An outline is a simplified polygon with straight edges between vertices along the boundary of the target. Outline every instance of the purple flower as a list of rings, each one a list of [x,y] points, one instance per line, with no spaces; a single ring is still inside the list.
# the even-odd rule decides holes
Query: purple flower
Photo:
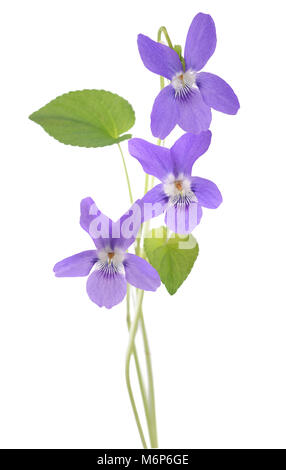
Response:
[[[165,212],[165,224],[174,232],[181,234],[190,233],[201,220],[202,212],[202,207],[215,209],[222,203],[222,197],[220,191],[214,183],[206,179],[192,176],[192,168],[195,161],[208,150],[211,139],[211,131],[205,131],[197,135],[186,133],[169,149],[152,144],[142,139],[136,138],[129,140],[129,153],[140,162],[145,172],[158,178],[162,182],[149,191],[142,200],[144,207],[144,221]]]
[[[154,136],[164,140],[177,124],[185,131],[197,134],[209,128],[211,121],[211,108],[229,114],[236,114],[239,108],[239,102],[231,87],[223,80],[216,75],[204,72],[198,73],[204,66],[215,51],[216,43],[216,32],[214,22],[210,15],[199,13],[194,18],[187,35],[184,54],[184,66],[176,51],[139,33],[138,40],[139,53],[144,64],[149,70],[170,80],[170,84],[161,91],[155,100],[151,115],[151,129]]]
[[[101,213],[91,198],[84,198],[81,203],[80,226],[89,233],[95,244],[97,250],[89,250],[76,254],[57,263],[54,267],[56,277],[68,277],[89,276],[87,282],[87,292],[91,300],[101,307],[111,308],[119,303],[124,299],[127,289],[127,282],[137,288],[144,290],[155,291],[160,285],[160,278],[156,270],[145,260],[135,255],[126,252],[130,245],[134,242],[142,221],[142,202],[138,201],[116,222],[114,222]],[[93,267],[93,272],[89,275]]]

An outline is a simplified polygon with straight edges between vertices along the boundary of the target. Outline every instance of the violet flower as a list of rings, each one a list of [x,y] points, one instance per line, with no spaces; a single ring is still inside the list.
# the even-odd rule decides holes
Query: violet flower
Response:
[[[84,198],[81,203],[80,226],[89,233],[95,244],[97,250],[89,250],[76,254],[57,263],[54,267],[56,277],[68,277],[89,276],[87,280],[87,292],[91,300],[101,307],[111,308],[123,300],[127,291],[127,282],[135,287],[143,290],[154,291],[160,286],[160,278],[156,270],[144,259],[126,252],[130,245],[134,242],[142,221],[142,204],[140,200],[134,203],[130,210],[121,217],[118,221],[114,222],[101,213],[91,198]],[[89,275],[93,267],[93,272]]]
[[[165,212],[165,223],[172,231],[181,234],[190,233],[200,221],[202,216],[202,207],[215,209],[223,202],[221,194],[215,183],[203,178],[192,176],[192,168],[195,161],[208,150],[211,140],[211,131],[205,131],[197,135],[187,133],[177,140],[175,144],[169,149],[150,143],[142,139],[136,138],[129,140],[129,153],[140,162],[145,172],[158,178],[161,182],[147,193],[142,200],[144,204],[144,221]]]
[[[239,108],[239,102],[231,87],[223,80],[214,74],[203,72],[198,73],[205,65],[216,49],[216,32],[214,22],[210,15],[199,13],[194,18],[188,32],[184,52],[184,65],[181,61],[176,51],[167,46],[152,40],[146,36],[139,34],[138,39],[139,52],[144,65],[151,71],[170,80],[170,84],[161,90],[154,103],[151,115],[151,129],[154,136],[163,139],[168,136],[177,123],[185,131],[197,134],[209,128],[211,121],[211,108],[227,114],[236,114]]]

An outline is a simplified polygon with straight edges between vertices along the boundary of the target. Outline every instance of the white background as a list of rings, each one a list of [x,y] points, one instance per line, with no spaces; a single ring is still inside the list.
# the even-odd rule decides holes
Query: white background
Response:
[[[156,390],[159,442],[161,448],[285,448],[286,439],[285,246],[285,1],[280,1],[153,1],[28,1],[3,2],[1,16],[1,291],[0,356],[0,446],[10,448],[141,448],[124,381],[125,353],[128,339],[124,303],[110,311],[98,308],[85,294],[85,279],[55,279],[52,272],[53,265],[62,258],[93,247],[92,242],[79,225],[79,204],[82,197],[92,196],[103,212],[116,220],[128,207],[129,201],[118,148],[87,149],[65,146],[54,140],[27,118],[30,114],[63,92],[87,88],[102,88],[120,94],[133,104],[138,118],[132,134],[153,141],[149,126],[149,116],[154,98],[159,88],[159,78],[143,67],[137,50],[136,35],[141,32],[155,39],[159,26],[166,25],[174,42],[183,44],[193,16],[200,11],[212,14],[216,24],[218,39],[217,50],[204,70],[219,74],[233,86],[241,101],[241,109],[236,117],[213,112],[213,141],[209,152],[196,163],[194,174],[211,179],[217,183],[224,197],[224,204],[217,211],[205,210],[201,224],[193,232],[200,244],[200,255],[190,276],[175,296],[170,298],[163,285],[157,293],[146,294],[145,313],[151,346]],[[142,196],[144,175],[138,162],[127,156],[136,198]],[[169,147],[182,132],[178,129],[167,141]]]

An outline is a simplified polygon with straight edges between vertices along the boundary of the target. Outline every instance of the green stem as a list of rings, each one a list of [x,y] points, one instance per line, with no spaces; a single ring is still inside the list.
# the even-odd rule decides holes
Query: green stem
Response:
[[[144,408],[148,409],[147,402],[147,397],[143,378],[142,374],[138,357],[137,350],[135,344],[133,346],[132,354],[133,352],[136,367],[140,389],[144,406]],[[127,323],[128,329],[130,332],[131,326],[130,305],[130,286],[128,283],[127,288]]]
[[[151,445],[152,449],[158,447],[156,419],[154,387],[150,351],[142,309],[142,304],[144,295],[144,291],[138,290],[137,305],[135,319],[131,326],[130,309],[130,289],[128,285],[127,296],[127,323],[130,334],[128,347],[127,351],[125,373],[127,387],[131,404],[143,447],[147,448],[146,442],[140,421],[131,386],[130,375],[130,365],[131,357],[133,354],[145,413]],[[148,379],[148,400],[146,393],[135,343],[135,339],[138,328],[139,320],[141,324],[144,347],[146,359],[146,363]],[[129,177],[123,153],[120,144],[118,143],[124,167],[129,193],[131,203],[133,203],[133,199]],[[169,47],[173,48],[169,35],[165,27],[161,27],[158,32],[158,42],[161,42],[162,33],[164,33],[166,39]],[[141,256],[141,250],[142,228],[137,238],[136,249],[135,251],[137,255]],[[146,173],[145,180],[144,194],[146,194],[149,188],[149,175]],[[145,223],[143,241],[149,228],[149,223]],[[164,77],[160,77],[160,88],[163,89],[165,85],[164,81]],[[151,190],[154,185],[154,177],[151,178]],[[157,146],[163,143],[158,139]]]
[[[149,408],[147,396],[144,382],[138,357],[137,350],[134,342],[132,351],[134,358],[137,373],[139,385],[143,403],[146,419],[148,427],[149,435],[152,431],[151,430],[151,421],[149,418]],[[131,327],[130,306],[130,285],[128,285],[127,288],[127,324],[129,332],[130,332]],[[142,313],[142,307],[141,309],[141,315]]]
[[[151,424],[150,428],[152,433],[149,432],[150,436],[151,446],[153,448],[158,448],[157,428],[156,421],[155,398],[154,388],[152,367],[150,350],[147,335],[143,314],[141,306],[141,315],[140,319],[143,339],[145,353],[148,378],[149,387],[148,392],[149,390],[149,400],[150,418]]]
[[[157,448],[158,446],[157,429],[156,420],[155,399],[153,377],[151,358],[149,344],[143,315],[142,306],[144,291],[143,291],[140,308],[141,310],[141,314],[140,319],[143,339],[146,361],[148,379],[149,405],[149,409],[147,413],[145,412],[148,428],[151,446],[151,448]],[[144,233],[141,226],[140,233],[137,238],[136,250],[135,251],[139,257],[141,254],[141,246],[142,234],[143,236],[143,242],[149,230],[150,221],[147,221],[144,225]],[[167,29],[163,27],[159,29],[158,36],[158,41],[160,42],[162,32],[164,32],[169,45],[172,47],[170,39],[166,30]],[[146,194],[149,188],[149,175],[146,173],[145,180],[144,194]],[[164,78],[160,76],[160,89],[164,88]],[[164,145],[164,141],[157,139],[157,146]],[[150,189],[152,189],[154,185],[154,175],[151,179]],[[143,249],[142,257],[145,258],[145,254]]]
[[[158,448],[157,429],[156,423],[155,400],[151,356],[144,319],[143,315],[142,306],[144,295],[144,291],[138,290],[136,315],[132,326],[130,319],[129,295],[127,303],[128,307],[127,312],[127,322],[130,333],[129,346],[128,346],[126,362],[126,381],[131,403],[138,429],[144,449],[144,442],[145,440],[135,402],[130,382],[130,360],[133,353],[135,361],[144,408],[148,430],[150,440],[151,448]],[[146,362],[148,381],[148,398],[147,398],[136,349],[135,344],[135,339],[138,327],[140,321],[144,347]]]
[[[130,356],[126,365],[126,381],[130,399],[134,414],[138,429],[141,439],[143,447],[147,448],[146,442],[140,421],[133,394],[131,386],[130,375],[130,362],[131,356],[133,353],[136,368],[139,385],[143,403],[148,429],[150,434],[151,430],[150,425],[151,427],[149,416],[149,408],[147,396],[138,356],[136,347],[133,340],[132,346],[130,350]],[[133,199],[130,181],[128,172],[123,152],[121,147],[118,142],[118,146],[121,155],[123,164],[128,187],[129,195],[131,204],[133,203]],[[127,285],[127,294],[126,298],[127,312],[127,324],[129,332],[131,328],[130,305],[130,287],[131,286]]]
[[[157,37],[157,41],[160,42],[161,42],[161,38],[162,34],[163,33],[165,37],[169,47],[173,49],[173,46],[168,33],[166,27],[162,26],[161,26],[158,31]]]
[[[149,176],[147,173],[145,176],[145,182],[144,191],[144,195],[146,194],[148,190],[149,180]]]
[[[126,164],[124,156],[122,149],[120,145],[120,143],[117,144],[122,158],[125,174],[127,182],[129,194],[131,204],[133,204],[133,199],[131,187],[130,181]]]
[[[140,291],[138,297],[138,304],[136,314],[132,325],[130,330],[130,334],[129,343],[127,351],[125,369],[125,375],[128,392],[135,419],[139,433],[144,450],[147,446],[142,427],[140,421],[132,390],[131,386],[130,377],[130,365],[131,357],[134,352],[134,343],[136,335],[141,314],[144,291]]]
[[[140,230],[138,233],[136,241],[135,254],[138,256],[140,256],[141,252],[141,242],[143,226],[142,224]]]

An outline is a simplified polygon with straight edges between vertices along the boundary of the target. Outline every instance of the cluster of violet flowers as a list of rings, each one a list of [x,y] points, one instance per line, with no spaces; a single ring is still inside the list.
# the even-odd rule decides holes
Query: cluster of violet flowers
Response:
[[[59,262],[53,267],[56,277],[88,276],[86,289],[89,298],[100,307],[111,308],[120,303],[125,297],[130,285],[135,287],[138,303],[136,317],[132,326],[129,320],[130,338],[127,361],[134,355],[152,447],[157,447],[156,428],[152,374],[149,375],[151,393],[150,404],[140,380],[141,374],[134,342],[137,327],[140,318],[143,326],[142,307],[142,291],[156,291],[161,282],[158,272],[150,265],[141,249],[134,254],[127,252],[135,241],[140,244],[140,232],[142,224],[164,213],[166,228],[177,234],[190,234],[200,222],[203,208],[215,209],[222,203],[222,196],[217,186],[210,180],[193,175],[193,166],[198,158],[207,151],[211,143],[212,134],[209,129],[212,117],[212,109],[228,114],[236,114],[239,108],[239,102],[231,87],[221,78],[213,74],[201,71],[215,51],[216,45],[216,31],[214,22],[210,15],[199,13],[194,18],[188,31],[183,56],[180,46],[173,47],[165,27],[160,29],[165,35],[168,45],[153,40],[140,33],[138,37],[138,47],[141,58],[147,69],[160,76],[161,90],[155,100],[151,114],[151,130],[154,137],[158,138],[157,146],[140,138],[133,138],[128,141],[129,154],[138,160],[146,174],[158,179],[159,183],[149,189],[141,199],[137,200],[119,220],[114,222],[101,212],[90,197],[81,200],[80,226],[91,236],[95,248],[74,255]],[[170,148],[163,147],[162,142],[169,135],[177,124],[185,133]],[[147,447],[128,379],[129,370],[127,365],[127,384],[134,413],[143,446]],[[169,80],[168,84],[164,87],[164,79]],[[150,369],[148,353],[146,359]]]
[[[54,272],[57,277],[89,276],[87,282],[87,292],[91,300],[101,307],[111,308],[121,302],[125,297],[128,283],[139,289],[154,291],[160,286],[160,278],[155,269],[144,258],[126,252],[134,242],[142,223],[164,212],[166,226],[175,233],[184,234],[190,233],[202,219],[202,207],[214,209],[221,205],[222,199],[220,191],[212,181],[192,175],[193,163],[207,151],[211,142],[211,133],[209,129],[212,117],[211,108],[229,114],[236,114],[239,108],[239,102],[231,87],[221,78],[211,73],[200,72],[214,52],[216,45],[216,32],[214,22],[210,15],[199,13],[193,20],[188,31],[183,58],[172,48],[139,33],[138,44],[140,56],[147,69],[169,80],[169,84],[161,90],[154,103],[151,115],[151,129],[153,136],[165,140],[177,123],[186,133],[169,149],[135,137],[128,142],[129,153],[140,162],[144,171],[160,180],[160,184],[148,191],[142,199],[137,201],[117,222],[113,222],[100,211],[90,197],[82,200],[80,223],[82,228],[90,234],[96,249],[82,252],[65,259],[55,265]],[[129,222],[132,228],[124,231],[124,225]]]

